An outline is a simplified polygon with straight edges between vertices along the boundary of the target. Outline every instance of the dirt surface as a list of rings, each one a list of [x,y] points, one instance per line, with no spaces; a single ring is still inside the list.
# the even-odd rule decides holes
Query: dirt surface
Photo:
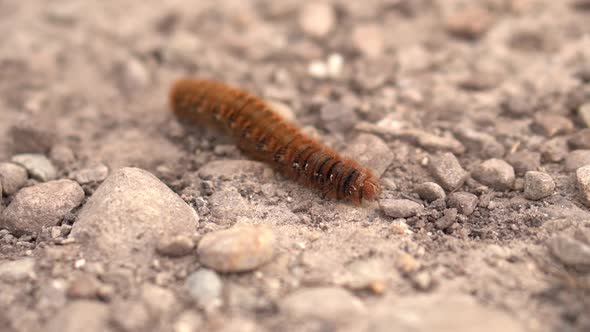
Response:
[[[388,331],[589,331],[590,325],[590,193],[590,110],[590,2],[541,0],[239,1],[0,1],[0,184],[0,281],[0,331]],[[262,165],[246,159],[228,140],[202,128],[185,128],[170,114],[166,97],[173,80],[184,76],[216,79],[246,89],[274,104],[277,110],[336,150],[354,157],[380,175],[383,191],[379,200],[359,207],[325,200]]]

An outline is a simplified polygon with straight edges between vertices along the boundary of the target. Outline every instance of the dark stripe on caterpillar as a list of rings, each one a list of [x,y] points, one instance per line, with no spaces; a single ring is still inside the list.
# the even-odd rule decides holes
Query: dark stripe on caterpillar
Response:
[[[349,201],[355,204],[360,204],[365,200],[373,200],[379,195],[380,189],[377,178],[370,171],[351,160],[345,159],[330,149],[304,134],[296,127],[282,118],[264,101],[248,93],[214,81],[182,79],[174,84],[170,93],[170,102],[173,112],[181,121],[199,125],[211,125],[223,129],[234,138],[239,149],[250,157],[268,163],[284,175],[302,184],[317,189],[323,197]]]

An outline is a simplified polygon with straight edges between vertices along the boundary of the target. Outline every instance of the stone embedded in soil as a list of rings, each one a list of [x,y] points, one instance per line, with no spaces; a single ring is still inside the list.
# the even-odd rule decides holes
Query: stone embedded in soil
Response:
[[[47,323],[45,331],[52,332],[77,332],[81,331],[90,332],[106,332],[113,331],[109,325],[109,307],[103,303],[87,300],[79,300],[68,303],[65,307],[60,308],[59,312],[50,318],[49,322]]]
[[[79,298],[94,299],[98,297],[99,293],[99,288],[101,285],[98,279],[92,275],[86,274],[82,274],[73,278],[69,284],[66,292],[69,298]]]
[[[424,210],[424,207],[420,204],[411,200],[403,199],[384,199],[379,201],[379,205],[384,214],[391,217],[396,218],[407,218],[415,216]]]
[[[479,202],[479,200],[477,196],[471,193],[467,192],[457,192],[451,193],[448,197],[447,202],[448,200],[448,206],[452,208],[456,208],[458,212],[464,215],[468,216],[472,214],[475,210]]]
[[[294,319],[307,321],[314,320],[319,320],[334,326],[344,326],[361,318],[366,314],[367,310],[362,301],[344,289],[332,287],[323,287],[321,288],[305,288],[297,290],[284,298],[279,305],[280,311],[285,314]]]
[[[578,112],[579,117],[586,127],[590,128],[590,103],[585,103],[579,107]]]
[[[514,168],[504,160],[498,159],[489,159],[477,166],[472,173],[473,178],[482,183],[500,191],[506,191],[512,189],[515,179],[515,175]]]
[[[240,217],[253,217],[255,214],[255,210],[252,204],[242,197],[236,188],[228,186],[215,190],[209,199],[212,218],[215,218],[217,223],[222,224],[230,224]]]
[[[195,246],[194,240],[190,236],[183,234],[178,235],[162,237],[158,242],[156,249],[158,253],[165,256],[174,257],[178,257],[185,256],[192,252]]]
[[[444,188],[449,191],[453,191],[463,185],[468,176],[468,174],[462,167],[454,154],[448,152],[431,156],[428,167],[431,174],[436,181]]]
[[[223,288],[223,283],[219,276],[212,270],[202,268],[188,275],[185,285],[189,295],[193,298],[198,305],[206,310],[214,309],[220,307],[222,303],[222,299],[221,296]]]
[[[122,331],[144,331],[149,329],[154,323],[152,320],[154,317],[150,313],[144,304],[138,301],[128,300],[117,300],[110,304],[111,314],[111,321],[113,325]]]
[[[5,261],[7,260],[0,261],[0,280],[7,282],[12,282],[35,277],[35,259],[28,257],[26,258],[22,258],[12,261]]]
[[[548,245],[553,255],[559,259],[564,264],[575,267],[590,267],[590,246],[582,242],[568,236],[562,234],[554,237],[549,240]]]
[[[555,189],[555,182],[549,174],[542,172],[534,171],[530,171],[525,174],[524,181],[524,195],[526,199],[533,200],[538,200],[547,197],[551,195]]]
[[[43,155],[39,154],[20,154],[12,157],[12,162],[13,162],[22,166],[27,170],[31,177],[43,182],[54,180],[57,176],[57,170],[48,158]]]
[[[145,283],[147,284],[142,285],[140,292],[140,296],[143,301],[149,310],[155,315],[161,315],[170,312],[174,311],[179,304],[175,296],[174,292],[169,289],[158,286],[150,283]]]
[[[323,106],[320,111],[320,116],[324,125],[324,127],[333,133],[345,134],[352,129],[358,120],[355,111],[350,107],[345,104],[332,102]]]
[[[355,27],[352,33],[352,40],[355,47],[363,54],[370,58],[376,58],[382,55],[384,51],[385,47],[383,31],[380,25],[372,24],[366,24]]]
[[[199,243],[197,251],[200,263],[205,266],[219,272],[240,272],[253,270],[268,262],[273,258],[275,246],[275,237],[272,231],[268,228],[260,226],[239,226],[225,230],[209,233],[204,236]]]
[[[418,194],[420,198],[428,202],[434,201],[438,199],[446,199],[446,194],[444,190],[441,186],[436,183],[432,182],[425,182],[418,185],[413,190]]]
[[[109,170],[107,166],[103,164],[100,164],[93,167],[79,170],[75,171],[70,174],[70,177],[80,184],[86,184],[94,182],[100,182],[104,180],[108,175]]]
[[[208,180],[217,178],[222,179],[227,179],[227,180],[245,175],[254,178],[260,178],[267,167],[264,163],[248,160],[219,160],[217,161],[213,161],[206,164],[199,169],[199,176],[203,179]]]
[[[518,117],[529,116],[534,113],[537,107],[536,101],[528,94],[522,94],[518,95],[512,95],[507,97],[502,103],[502,107],[505,113],[510,116],[520,118]]]
[[[505,149],[503,145],[498,142],[494,136],[469,128],[460,128],[455,133],[458,137],[466,146],[471,151],[479,154],[485,158],[502,157],[505,153]]]
[[[577,186],[581,194],[582,199],[587,206],[590,207],[590,164],[585,166],[581,167],[576,171],[576,178]]]
[[[493,25],[493,18],[490,12],[484,8],[476,7],[468,7],[455,12],[446,19],[446,29],[451,35],[462,38],[471,39],[478,39]]]
[[[528,151],[527,149],[522,151],[516,152],[507,156],[505,160],[514,168],[516,174],[520,176],[524,175],[528,171],[536,171],[540,167],[541,163],[541,154],[537,152]]]
[[[312,2],[303,6],[299,14],[298,22],[301,29],[307,34],[313,37],[321,38],[324,37],[333,29],[336,22],[336,14],[332,5],[326,2]]]
[[[368,134],[359,134],[349,145],[344,152],[344,155],[353,159],[363,166],[371,170],[376,177],[379,178],[389,166],[393,160],[393,153],[389,148],[385,142],[376,136]]]
[[[456,220],[458,214],[458,210],[456,208],[452,208],[450,209],[446,209],[444,212],[443,216],[437,220],[436,219],[435,225],[437,229],[443,230],[448,228],[454,224]]]
[[[144,170],[136,168],[122,168],[111,174],[95,192],[81,210],[77,220],[74,224],[71,233],[74,238],[83,244],[84,249],[89,256],[101,256],[116,261],[123,261],[141,264],[149,262],[159,239],[163,237],[181,234],[191,234],[195,232],[199,218],[193,209],[163,183],[150,173]]]
[[[16,164],[12,163],[5,162],[0,164],[0,182],[2,185],[3,190],[6,195],[11,195],[15,193],[26,184],[28,178],[26,169]]]
[[[586,128],[579,131],[570,137],[568,141],[569,145],[574,149],[590,149],[590,128]]]
[[[80,186],[74,181],[64,179],[46,182],[22,189],[17,193],[8,207],[4,210],[0,221],[1,227],[5,228],[16,234],[21,234],[38,233],[44,227],[56,226],[64,217],[68,213],[81,204],[84,198],[84,192]]]
[[[572,121],[567,118],[563,116],[551,114],[547,114],[537,113],[534,117],[534,121],[532,125],[534,130],[543,135],[549,137],[553,137],[557,135],[568,134],[574,132],[574,125]]]
[[[590,165],[590,149],[586,150],[576,150],[569,153],[565,158],[565,171],[574,171],[581,167],[586,165]]]

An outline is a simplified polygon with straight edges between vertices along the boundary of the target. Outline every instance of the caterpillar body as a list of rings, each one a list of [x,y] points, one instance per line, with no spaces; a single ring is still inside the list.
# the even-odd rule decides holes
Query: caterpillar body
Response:
[[[322,197],[348,201],[359,206],[364,200],[373,200],[380,194],[380,187],[377,179],[371,171],[348,159],[343,158],[339,154],[303,133],[295,126],[282,118],[264,101],[246,92],[215,81],[205,80],[181,79],[172,86],[169,97],[172,110],[179,120],[198,125],[211,125],[228,133],[242,152],[251,158],[267,163],[287,177],[301,184],[314,188],[320,192]]]

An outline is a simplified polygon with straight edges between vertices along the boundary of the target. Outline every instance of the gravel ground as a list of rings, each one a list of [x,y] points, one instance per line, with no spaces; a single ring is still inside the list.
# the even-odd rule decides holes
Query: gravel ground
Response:
[[[235,1],[0,1],[0,169],[0,330],[4,331],[465,331],[590,331],[590,9],[588,0],[497,0]],[[169,112],[166,95],[173,80],[184,76],[213,78],[247,89],[272,103],[278,111],[333,148],[353,157],[380,176],[383,189],[380,199],[360,207],[320,199],[316,193],[292,183],[264,165],[244,158],[228,139],[207,130],[182,126]]]

